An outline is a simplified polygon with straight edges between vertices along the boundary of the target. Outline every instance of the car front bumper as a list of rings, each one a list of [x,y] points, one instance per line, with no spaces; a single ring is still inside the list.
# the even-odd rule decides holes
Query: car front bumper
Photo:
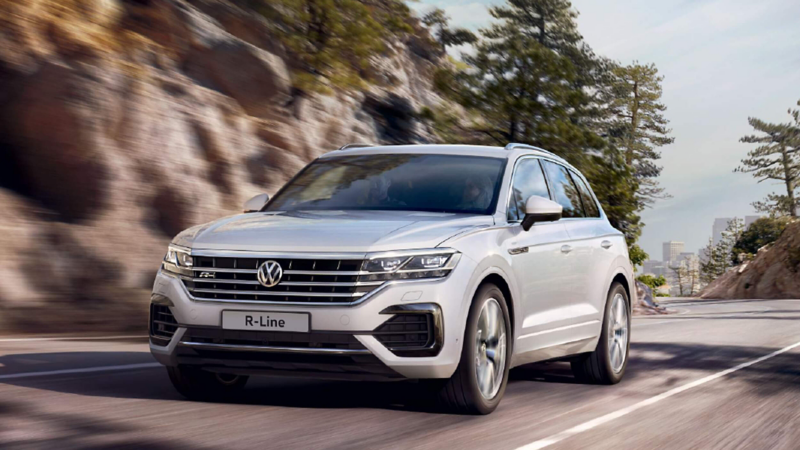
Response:
[[[452,375],[459,363],[466,319],[471,293],[467,292],[475,265],[469,258],[462,258],[458,265],[446,278],[433,280],[409,280],[386,283],[377,289],[363,302],[355,305],[327,305],[323,306],[219,302],[193,299],[178,277],[159,270],[153,289],[153,301],[168,306],[177,323],[177,329],[169,342],[151,339],[150,350],[160,363],[170,366],[192,362],[213,370],[245,374],[285,374],[289,376],[316,376],[323,378],[348,378],[349,374],[364,373],[346,369],[343,361],[357,368],[367,368],[366,373],[386,378],[446,378]],[[195,335],[211,336],[222,331],[222,311],[309,313],[311,317],[310,333],[314,335],[341,335],[354,337],[352,348],[336,349],[300,347],[289,344],[271,345],[219,344],[211,338],[196,343]],[[430,312],[434,317],[437,336],[436,349],[411,356],[391,351],[376,337],[374,330],[395,316],[416,309]],[[265,367],[258,362],[265,359],[278,362]],[[333,371],[303,370],[320,368],[319,364]],[[280,341],[290,341],[300,336],[288,336]]]

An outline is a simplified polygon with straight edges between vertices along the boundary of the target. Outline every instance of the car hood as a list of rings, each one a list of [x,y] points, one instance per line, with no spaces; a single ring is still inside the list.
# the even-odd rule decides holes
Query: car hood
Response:
[[[296,211],[251,213],[233,216],[185,230],[172,241],[176,244],[197,249],[240,251],[289,252],[368,252],[407,249],[433,248],[454,235],[479,227],[485,227],[493,224],[493,217],[460,214],[395,211]]]

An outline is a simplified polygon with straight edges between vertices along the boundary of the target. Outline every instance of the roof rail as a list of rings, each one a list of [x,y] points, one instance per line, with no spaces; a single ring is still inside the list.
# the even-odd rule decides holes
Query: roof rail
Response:
[[[352,148],[356,148],[371,147],[375,146],[375,144],[365,143],[348,143],[339,148],[338,150],[344,150]]]
[[[565,161],[562,157],[554,153],[544,149],[527,144],[519,143],[510,143],[505,146],[505,150],[510,151],[516,149],[525,149],[538,151],[549,155],[555,158],[560,160]]]

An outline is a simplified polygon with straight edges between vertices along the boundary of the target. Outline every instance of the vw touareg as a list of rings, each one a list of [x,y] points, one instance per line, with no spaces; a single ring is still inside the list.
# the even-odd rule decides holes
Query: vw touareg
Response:
[[[616,384],[625,372],[629,347],[630,314],[634,278],[623,234],[612,227],[585,178],[569,163],[548,151],[521,144],[509,144],[506,148],[458,145],[375,146],[351,145],[326,154],[307,165],[271,199],[264,193],[246,202],[244,213],[185,230],[172,240],[157,276],[151,300],[150,348],[179,392],[190,399],[220,399],[243,388],[249,376],[263,375],[353,380],[420,379],[444,405],[465,413],[490,413],[502,399],[511,367],[544,360],[569,360],[577,378],[591,383]]]

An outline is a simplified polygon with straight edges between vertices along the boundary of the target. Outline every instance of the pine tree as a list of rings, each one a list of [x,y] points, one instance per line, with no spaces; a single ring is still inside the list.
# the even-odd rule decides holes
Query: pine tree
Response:
[[[643,65],[635,62],[631,65],[614,67],[606,96],[607,107],[613,115],[609,128],[610,139],[622,150],[627,165],[633,168],[640,185],[637,195],[643,207],[650,204],[656,199],[665,197],[664,190],[658,186],[656,179],[661,174],[661,168],[655,163],[661,156],[657,148],[673,143],[675,139],[670,136],[671,130],[667,128],[668,120],[662,115],[667,108],[661,101],[663,76],[659,76],[655,64]]]
[[[481,33],[483,38],[475,47],[475,53],[464,57],[468,70],[441,70],[436,77],[436,85],[442,92],[468,109],[474,119],[455,133],[442,133],[475,143],[503,145],[509,142],[524,142],[548,149],[567,159],[587,176],[613,225],[625,233],[629,244],[633,246],[641,231],[637,200],[638,181],[615,145],[603,137],[609,113],[601,105],[603,100],[598,93],[606,91],[613,63],[594,54],[578,33],[575,21],[577,14],[566,0],[509,0],[505,5],[491,8],[490,13],[497,21]]]
[[[717,245],[713,245],[713,241],[709,238],[709,243],[704,252],[705,256],[704,260],[701,264],[701,280],[706,283],[710,283],[723,274],[730,268],[740,263],[735,260],[733,249],[744,231],[744,220],[737,218],[733,218],[729,223],[720,240]]]
[[[740,141],[746,143],[756,143],[761,145],[747,153],[749,157],[742,160],[742,165],[734,170],[737,172],[750,173],[760,182],[768,180],[775,180],[783,182],[786,190],[786,195],[770,194],[765,201],[756,202],[752,205],[760,212],[767,212],[774,215],[788,215],[797,218],[800,201],[800,196],[796,192],[800,186],[800,110],[789,110],[789,114],[793,117],[794,123],[778,124],[769,123],[753,117],[748,119],[749,125],[762,134],[744,136]]]
[[[434,9],[422,17],[422,23],[432,29],[434,35],[441,46],[442,52],[446,51],[446,47],[470,44],[477,42],[477,37],[471,31],[461,28],[451,28],[449,25],[449,18],[443,10],[439,8]]]
[[[709,238],[708,244],[703,250],[700,267],[701,281],[706,284],[713,282],[717,277],[724,273],[724,269],[720,265],[720,259],[717,254],[717,248],[713,243],[712,238]]]
[[[400,0],[282,0],[262,1],[257,8],[274,25],[276,33],[292,57],[293,78],[295,87],[304,91],[326,91],[332,87],[349,88],[362,88],[369,79],[367,70],[374,55],[386,50],[385,42],[388,36],[411,32],[409,8]]]

